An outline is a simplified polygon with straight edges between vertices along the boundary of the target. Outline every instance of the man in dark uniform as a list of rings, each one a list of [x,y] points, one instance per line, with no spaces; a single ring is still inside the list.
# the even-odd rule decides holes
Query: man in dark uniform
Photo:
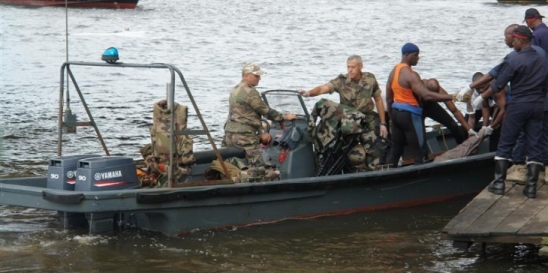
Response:
[[[512,158],[512,161],[514,165],[509,171],[508,180],[511,181],[524,184],[527,178],[527,171],[525,165],[525,134],[521,133],[518,138],[514,147]],[[492,69],[485,75],[459,91],[459,98],[468,90],[485,84],[498,77],[502,63],[500,63]],[[513,34],[514,30],[520,25],[517,24],[511,24],[506,28],[504,33],[505,37],[505,43],[509,48],[513,48],[513,43],[514,39]],[[483,93],[474,99],[472,103],[473,107],[478,107],[485,98],[490,98],[493,94],[493,90],[489,88]],[[533,36],[532,48],[540,54],[546,56],[546,51],[539,46],[534,45],[536,37]],[[484,127],[487,135],[491,135],[496,127],[492,123],[491,125]],[[515,50],[512,51],[504,57],[503,62],[518,54]],[[490,138],[490,142],[493,144],[497,144],[497,138]],[[511,88],[509,88],[507,100],[511,99]]]
[[[543,17],[538,10],[534,8],[526,9],[524,21],[531,30],[533,30],[533,34],[532,45],[541,47],[544,51],[548,52],[548,28],[542,21]]]
[[[543,109],[548,81],[548,65],[545,58],[539,54],[531,47],[532,34],[528,27],[520,26],[513,31],[513,46],[517,54],[502,63],[499,75],[491,85],[491,89],[495,92],[499,92],[505,88],[510,81],[512,89],[512,98],[507,105],[502,127],[501,136],[495,158],[495,170],[494,181],[489,185],[488,190],[493,193],[500,195],[504,194],[506,173],[509,166],[513,148],[521,130],[525,130],[525,134],[527,161],[527,181],[522,193],[529,198],[536,198],[536,185],[540,171],[543,169],[543,149],[541,141],[542,135],[538,133],[542,131],[544,113]]]

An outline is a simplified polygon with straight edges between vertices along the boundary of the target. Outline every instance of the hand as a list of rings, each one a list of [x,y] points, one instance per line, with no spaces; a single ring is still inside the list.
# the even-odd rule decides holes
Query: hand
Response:
[[[294,114],[285,114],[284,116],[284,120],[294,120],[296,119],[296,115]]]
[[[471,127],[468,131],[468,135],[471,136],[479,137],[477,133],[478,132],[475,132]]]
[[[480,93],[480,95],[473,100],[472,105],[473,109],[477,109],[481,104],[483,102],[483,98]]]
[[[310,92],[302,89],[299,89],[298,91],[300,95],[304,97],[308,97],[310,96]]]
[[[386,138],[388,134],[387,128],[386,124],[381,124],[380,127],[380,133],[381,137]]]
[[[482,129],[485,130],[485,135],[488,136],[492,134],[494,129],[490,126],[483,126]]]
[[[458,92],[457,99],[459,101],[463,101],[464,99],[465,94],[466,94],[472,91],[472,89],[468,86],[467,86],[463,88]]]
[[[270,135],[271,134],[265,133],[261,133],[259,136],[259,140],[261,144],[266,145],[268,145],[270,142],[272,138]]]

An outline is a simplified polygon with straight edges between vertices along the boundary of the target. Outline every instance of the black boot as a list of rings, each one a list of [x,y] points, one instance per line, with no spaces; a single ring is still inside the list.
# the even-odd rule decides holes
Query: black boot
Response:
[[[536,198],[536,190],[539,174],[544,168],[544,166],[540,164],[530,163],[531,164],[527,164],[528,173],[527,174],[527,179],[526,184],[523,190],[523,193],[526,197],[531,198]]]
[[[511,163],[507,160],[496,160],[495,163],[495,172],[494,179],[492,182],[488,187],[488,191],[498,195],[503,195],[505,190],[505,181],[507,173],[507,170],[510,164]]]

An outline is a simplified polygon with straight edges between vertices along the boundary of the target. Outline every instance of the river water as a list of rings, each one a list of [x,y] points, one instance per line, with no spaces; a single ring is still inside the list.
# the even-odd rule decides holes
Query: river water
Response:
[[[222,125],[226,116],[228,91],[239,81],[241,68],[246,61],[258,62],[266,71],[258,90],[311,88],[324,83],[346,70],[346,58],[352,54],[360,54],[365,60],[364,70],[373,72],[383,88],[392,67],[400,61],[400,48],[406,42],[415,42],[421,48],[421,59],[416,69],[424,78],[437,77],[446,90],[455,91],[463,87],[476,71],[487,71],[510,50],[503,44],[503,30],[510,23],[521,23],[526,6],[500,5],[495,1],[479,0],[450,1],[446,0],[293,1],[177,0],[141,0],[136,10],[70,9],[66,18],[64,8],[26,8],[0,5],[0,73],[0,176],[45,175],[47,159],[56,155],[59,78],[59,68],[67,57],[72,61],[100,61],[102,52],[113,45],[119,50],[120,61],[128,63],[171,63],[181,70],[217,143],[222,135]],[[449,202],[418,207],[299,221],[288,221],[277,224],[211,232],[200,232],[180,238],[171,238],[155,233],[128,231],[112,235],[90,236],[84,231],[63,231],[52,212],[12,207],[0,206],[0,272],[309,272],[547,272],[548,260],[536,257],[536,249],[519,246],[488,246],[488,256],[481,256],[475,244],[469,253],[454,249],[449,242],[439,240],[440,229],[472,198],[468,197]],[[151,70],[78,68],[73,70],[111,154],[138,157],[138,148],[149,141],[148,129],[151,123],[151,105],[165,94],[166,74]],[[63,154],[102,152],[92,129],[78,127],[78,134],[65,136]],[[87,120],[79,98],[71,88],[71,107],[80,120]],[[179,84],[176,101],[189,104]],[[200,137],[195,143],[195,150],[205,149],[206,142]],[[318,98],[309,98],[307,102],[309,108]],[[548,8],[538,7],[542,15],[548,12]],[[190,128],[200,124],[191,118]]]

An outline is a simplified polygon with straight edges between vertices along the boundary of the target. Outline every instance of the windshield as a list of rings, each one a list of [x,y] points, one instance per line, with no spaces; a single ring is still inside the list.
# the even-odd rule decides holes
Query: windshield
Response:
[[[293,90],[270,90],[262,92],[263,100],[272,108],[280,112],[285,113],[293,113],[299,116],[308,118],[309,113],[306,107],[302,98],[297,91]]]

